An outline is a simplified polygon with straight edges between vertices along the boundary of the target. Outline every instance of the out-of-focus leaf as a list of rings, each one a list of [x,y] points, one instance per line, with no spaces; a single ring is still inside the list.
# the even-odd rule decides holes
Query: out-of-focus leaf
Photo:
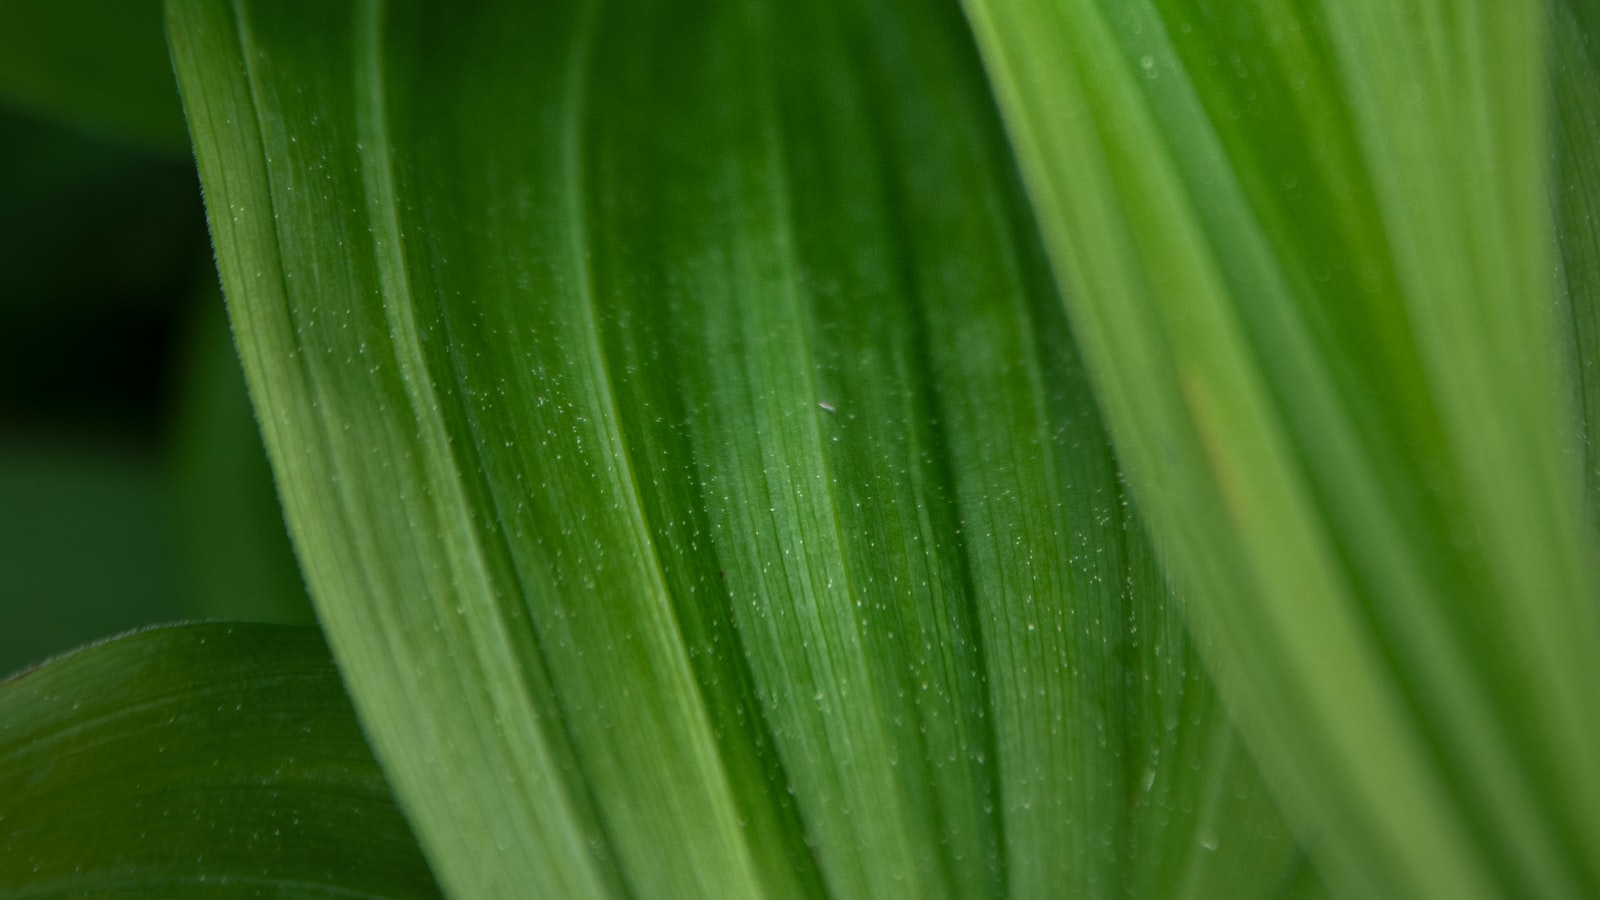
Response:
[[[214,273],[207,268],[206,287],[196,306],[189,333],[170,450],[174,532],[179,554],[179,575],[184,584],[190,614],[206,618],[311,625],[316,621],[288,540],[271,475],[251,408]]]
[[[0,0],[0,101],[87,126],[106,135],[131,139],[150,147],[176,153],[188,148],[182,113],[163,36],[160,0]]]
[[[171,32],[235,330],[295,541],[351,692],[445,885],[456,895],[840,897],[1269,896],[1315,883],[1214,702],[1124,496],[958,9],[929,3],[586,4],[234,3],[182,0],[170,6]]]
[[[1119,453],[1200,631],[1243,730],[1340,886],[1405,897],[1592,896],[1600,892],[1600,817],[1600,625],[1593,535],[1585,520],[1553,317],[1541,4],[1415,1],[1217,4],[1183,0],[969,0],[978,32]]]
[[[438,889],[365,743],[326,648],[315,631],[271,626],[189,625],[143,631],[83,649],[0,683],[0,892],[9,898],[148,896],[437,897]]]
[[[107,441],[43,442],[10,439],[0,446],[0,675],[112,633],[183,616],[184,610],[178,601],[175,557],[161,468],[154,452]]]

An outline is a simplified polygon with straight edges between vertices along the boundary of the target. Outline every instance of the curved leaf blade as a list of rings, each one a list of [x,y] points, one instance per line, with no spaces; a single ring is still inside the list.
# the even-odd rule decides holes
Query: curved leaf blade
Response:
[[[1066,0],[1009,5],[973,0],[967,7],[981,36],[1075,322],[1085,337],[1117,447],[1212,653],[1212,663],[1257,755],[1282,784],[1302,825],[1316,829],[1322,861],[1344,886],[1407,896],[1581,896],[1596,890],[1594,791],[1600,788],[1600,715],[1580,693],[1600,675],[1594,540],[1578,508],[1572,438],[1556,365],[1544,191],[1541,38],[1537,4],[1256,3],[1226,10],[1180,0],[1115,4]]]
[[[342,897],[436,897],[439,891],[364,739],[323,642],[313,629],[207,624],[153,628],[78,650],[0,683],[0,879],[6,897],[280,895]]]

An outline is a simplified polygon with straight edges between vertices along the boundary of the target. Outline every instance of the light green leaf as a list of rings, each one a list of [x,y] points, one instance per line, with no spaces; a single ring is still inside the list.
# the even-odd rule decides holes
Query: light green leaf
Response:
[[[1574,440],[1559,374],[1545,171],[1545,79],[1540,4],[1484,2],[1260,2],[1227,6],[1182,0],[970,2],[975,23],[1120,454],[1245,733],[1339,884],[1405,897],[1593,896],[1600,877],[1600,712],[1591,697],[1600,675],[1595,540],[1582,512]]]
[[[1269,896],[1315,882],[1214,701],[1124,495],[958,9],[927,3],[479,4],[465,10],[419,3],[232,3],[180,0],[170,6],[170,31],[236,333],[297,549],[358,709],[446,887],[455,895],[835,897]]]
[[[437,897],[437,888],[365,742],[322,640],[312,629],[214,624],[165,627],[135,633],[71,653],[0,683],[0,892],[9,898],[149,896]]]

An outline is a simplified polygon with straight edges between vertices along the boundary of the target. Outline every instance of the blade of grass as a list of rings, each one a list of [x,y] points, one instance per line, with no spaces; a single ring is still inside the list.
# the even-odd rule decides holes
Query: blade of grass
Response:
[[[0,890],[8,897],[253,895],[435,897],[439,891],[364,739],[324,644],[313,629],[216,624],[167,627],[141,631],[73,652],[0,683],[0,873]]]
[[[1600,677],[1593,540],[1581,516],[1555,359],[1542,167],[1542,67],[1538,10],[1523,4],[1252,4],[1224,9],[1173,0],[1116,4],[1059,0],[1010,5],[968,2],[1016,142],[1120,454],[1209,647],[1230,704],[1340,883],[1398,896],[1587,895],[1600,883],[1594,859],[1600,718],[1583,691]]]

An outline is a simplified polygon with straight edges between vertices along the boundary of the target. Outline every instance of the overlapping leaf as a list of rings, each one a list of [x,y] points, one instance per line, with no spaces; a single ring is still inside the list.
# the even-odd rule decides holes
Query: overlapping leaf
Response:
[[[321,614],[363,717],[446,887],[458,895],[840,896],[1266,896],[1312,880],[1199,673],[1121,487],[958,12],[926,3],[355,4],[193,2],[171,5],[171,32],[235,328],[293,533]]]
[[[1590,896],[1600,889],[1600,713],[1589,689],[1600,680],[1594,535],[1582,512],[1551,284],[1540,5],[1452,1],[1207,4],[1200,2],[969,2],[1019,152],[1117,447],[1199,625],[1215,645],[1214,661],[1258,757],[1283,780],[1301,822],[1319,829],[1318,851],[1342,884],[1407,897]]]
[[[68,654],[0,684],[0,892],[11,898],[145,896],[429,897],[439,892],[365,742],[323,641],[310,629],[216,624],[169,627],[139,632]]]

